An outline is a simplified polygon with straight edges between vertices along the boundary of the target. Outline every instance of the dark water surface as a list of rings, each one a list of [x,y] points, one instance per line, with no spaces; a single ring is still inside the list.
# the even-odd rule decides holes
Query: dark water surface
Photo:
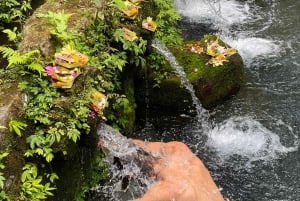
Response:
[[[180,24],[189,39],[201,37],[201,27],[209,27],[219,33],[222,39],[237,49],[244,59],[246,67],[246,84],[236,96],[210,112],[210,116],[212,128],[207,134],[198,130],[192,113],[176,114],[172,112],[152,111],[140,111],[136,135],[147,140],[180,140],[186,142],[199,156],[205,162],[218,185],[223,189],[223,193],[230,201],[295,201],[300,200],[300,155],[298,147],[298,140],[300,133],[300,33],[300,0],[247,0],[243,1],[225,0],[174,0],[179,11],[185,18]]]

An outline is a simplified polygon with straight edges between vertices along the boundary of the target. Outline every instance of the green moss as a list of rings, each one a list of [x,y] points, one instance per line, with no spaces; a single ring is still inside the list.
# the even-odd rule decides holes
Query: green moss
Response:
[[[201,100],[202,104],[206,107],[210,107],[215,105],[220,102],[237,93],[237,92],[242,85],[244,80],[244,65],[242,60],[239,54],[235,54],[229,57],[228,62],[224,62],[222,66],[214,67],[210,64],[208,64],[210,56],[203,54],[197,54],[183,48],[173,48],[171,49],[177,60],[180,65],[184,67],[185,71],[190,82],[194,85],[197,97]],[[201,39],[201,43],[210,40],[216,40],[217,36],[213,35],[208,35]],[[189,41],[184,44],[195,44],[199,41]],[[227,46],[224,42],[218,39],[220,45]]]

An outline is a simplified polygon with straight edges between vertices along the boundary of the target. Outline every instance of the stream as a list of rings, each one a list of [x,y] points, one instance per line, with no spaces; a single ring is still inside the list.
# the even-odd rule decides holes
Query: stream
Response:
[[[221,38],[239,51],[245,63],[245,71],[246,81],[245,85],[235,97],[210,111],[208,123],[210,129],[204,133],[199,127],[194,112],[181,113],[158,111],[139,111],[138,124],[135,134],[136,137],[151,141],[156,140],[162,141],[179,140],[184,142],[201,158],[208,168],[217,184],[222,190],[223,195],[230,201],[296,201],[300,199],[300,154],[298,149],[300,129],[298,125],[300,118],[300,44],[300,22],[300,2],[296,0],[246,0],[242,1],[228,0],[175,0],[176,7],[183,18],[179,25],[183,31],[185,40],[198,39],[204,34],[203,30],[215,31]]]

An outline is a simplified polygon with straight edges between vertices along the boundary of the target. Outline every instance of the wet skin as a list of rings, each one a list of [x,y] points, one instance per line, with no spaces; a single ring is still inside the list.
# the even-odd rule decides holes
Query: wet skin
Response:
[[[138,199],[132,201],[224,201],[219,189],[214,182],[207,169],[198,157],[194,155],[190,149],[183,143],[179,142],[170,142],[166,143],[160,142],[146,142],[139,140],[131,140],[137,145],[156,156],[159,156],[157,160],[153,165],[154,172],[157,178],[157,182],[151,186],[149,190],[145,193],[143,197]]]

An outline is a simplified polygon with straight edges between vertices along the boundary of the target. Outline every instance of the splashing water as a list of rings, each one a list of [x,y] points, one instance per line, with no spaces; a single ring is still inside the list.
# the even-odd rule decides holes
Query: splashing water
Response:
[[[231,156],[238,155],[245,158],[251,162],[260,160],[267,161],[277,158],[280,154],[287,153],[292,151],[296,151],[297,146],[288,148],[281,144],[279,136],[275,134],[263,126],[262,124],[250,117],[231,117],[227,120],[221,124],[215,127],[210,131],[208,135],[208,139],[206,143],[207,146],[215,150],[221,160],[228,160]]]
[[[254,37],[241,38],[235,39],[223,37],[225,41],[227,41],[230,45],[238,50],[243,59],[246,64],[249,64],[254,61],[252,60],[260,56],[264,57],[268,55],[269,57],[276,56],[276,54],[280,49],[280,45],[275,43],[274,41],[266,39]]]
[[[179,13],[183,16],[188,17],[188,19],[194,22],[203,22],[207,23],[208,21],[218,25],[222,24],[222,26],[229,26],[236,23],[243,23],[249,19],[249,5],[245,4],[243,5],[236,1],[230,1],[212,0],[214,1],[208,0],[175,0],[175,4]]]
[[[151,174],[152,170],[151,164],[155,157],[149,153],[132,143],[130,139],[123,136],[116,130],[103,123],[100,123],[97,130],[97,133],[99,137],[100,146],[107,154],[105,161],[109,166],[110,180],[104,185],[98,185],[90,190],[97,193],[96,194],[101,197],[96,197],[89,200],[90,201],[94,200],[116,201],[132,200],[142,196],[150,186],[154,183],[155,179],[153,175]]]

